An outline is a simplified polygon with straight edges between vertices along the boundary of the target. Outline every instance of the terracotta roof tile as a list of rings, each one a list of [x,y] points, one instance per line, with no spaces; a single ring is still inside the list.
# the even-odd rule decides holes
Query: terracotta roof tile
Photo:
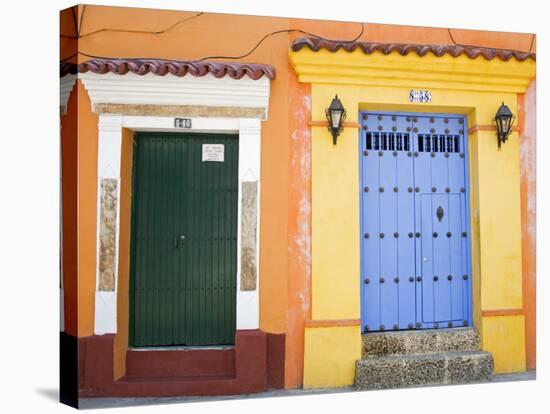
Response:
[[[504,61],[508,61],[513,57],[519,61],[523,61],[530,58],[536,61],[536,54],[532,53],[510,50],[480,47],[457,45],[429,45],[386,43],[362,42],[349,42],[333,41],[315,38],[299,38],[292,43],[291,48],[294,51],[298,51],[305,47],[315,51],[322,49],[326,49],[332,52],[342,49],[351,52],[359,48],[366,54],[370,54],[376,51],[389,54],[395,51],[403,56],[413,52],[420,56],[423,56],[430,52],[439,57],[444,55],[449,54],[455,57],[464,54],[471,58],[475,58],[481,55],[487,60],[491,60],[496,57]]]
[[[95,58],[78,64],[72,63],[62,63],[60,67],[60,76],[62,77],[68,74],[84,73],[88,71],[99,74],[104,74],[109,72],[122,75],[131,72],[140,75],[144,75],[148,73],[153,73],[157,75],[163,76],[169,73],[176,76],[181,77],[188,74],[194,76],[203,76],[209,73],[218,78],[228,76],[234,79],[240,79],[245,75],[254,80],[260,79],[264,75],[270,79],[274,79],[276,74],[274,66],[264,64],[233,62],[221,62],[205,61],[201,62],[185,61],[160,60],[156,59],[99,59]]]

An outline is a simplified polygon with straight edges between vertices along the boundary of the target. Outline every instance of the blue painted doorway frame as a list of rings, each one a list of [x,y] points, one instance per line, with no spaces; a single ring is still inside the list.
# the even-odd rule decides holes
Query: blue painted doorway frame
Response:
[[[371,331],[439,328],[472,325],[472,276],[470,213],[470,188],[467,116],[457,114],[373,111],[359,111],[359,118],[359,174],[361,273],[360,278],[362,331]],[[459,194],[453,194],[448,187],[445,195],[443,188],[420,189],[415,184],[425,170],[416,167],[424,163],[456,162],[460,154],[462,164],[463,182]],[[433,254],[434,246],[440,254],[445,238],[435,238],[435,229],[442,221],[449,231],[448,255],[451,262],[452,251],[460,250],[462,263],[458,275],[456,263],[449,275],[432,275],[442,255]],[[384,190],[387,194],[393,191],[402,211],[395,219],[385,213],[391,206],[385,204]],[[463,196],[463,206],[458,223],[456,214],[448,216],[449,209],[456,207]],[[446,210],[441,219],[435,219],[434,211],[426,212],[432,204],[432,210]],[[396,261],[381,260],[382,254],[399,256]],[[389,291],[396,298],[396,303],[385,303]],[[369,151],[371,156],[379,156],[377,163],[366,162]],[[367,259],[365,252],[372,252],[372,247],[377,245],[378,252]],[[394,177],[383,173],[394,168],[398,171]],[[435,262],[432,268],[424,265],[421,259]],[[437,125],[446,135],[434,135]],[[461,284],[461,289],[451,289],[452,284]],[[461,136],[455,143],[453,139],[459,131]],[[374,274],[372,270],[373,264],[380,274]],[[365,228],[378,230],[370,234]],[[434,185],[438,180],[437,173],[433,178]],[[426,300],[431,294],[435,301]],[[427,148],[418,148],[426,143]],[[411,271],[402,271],[408,266]],[[400,260],[407,265],[400,266]],[[462,315],[458,321],[455,315]],[[424,215],[420,210],[424,205]],[[431,251],[431,255],[423,253]]]

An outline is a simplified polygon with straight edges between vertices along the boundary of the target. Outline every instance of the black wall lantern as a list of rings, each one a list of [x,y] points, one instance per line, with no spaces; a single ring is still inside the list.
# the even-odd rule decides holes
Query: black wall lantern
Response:
[[[495,120],[497,129],[498,147],[500,148],[501,144],[505,143],[512,130],[512,126],[514,122],[516,117],[506,105],[502,101],[502,104],[499,108],[495,116]]]
[[[341,102],[336,94],[328,108],[326,108],[326,115],[328,122],[328,131],[332,134],[333,140],[333,145],[336,145],[337,138],[343,130],[343,125],[346,115],[346,111]]]

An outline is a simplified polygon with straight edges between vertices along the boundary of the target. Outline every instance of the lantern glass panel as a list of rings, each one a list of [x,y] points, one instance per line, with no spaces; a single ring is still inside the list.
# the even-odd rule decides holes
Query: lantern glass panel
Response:
[[[502,119],[502,131],[504,134],[508,134],[510,130],[511,123],[512,117],[508,115],[505,115]]]
[[[340,125],[341,115],[342,117],[342,111],[338,109],[331,109],[330,113],[331,123],[332,128],[337,129],[339,129]]]
[[[498,117],[496,118],[497,124],[497,128],[499,133],[502,134],[504,131],[504,121],[503,117]]]

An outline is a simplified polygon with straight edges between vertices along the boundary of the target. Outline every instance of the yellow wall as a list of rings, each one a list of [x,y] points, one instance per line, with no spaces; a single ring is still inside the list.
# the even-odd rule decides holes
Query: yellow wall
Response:
[[[510,137],[508,142],[498,151],[493,132],[479,131],[477,143],[479,156],[477,180],[479,184],[480,235],[481,255],[480,265],[482,274],[481,301],[482,310],[522,308],[521,247],[520,209],[519,188],[519,141],[516,133]],[[515,112],[515,105],[510,104],[510,109]]]
[[[359,271],[359,182],[358,157],[357,128],[348,128],[338,138],[338,144],[334,146],[326,127],[313,127],[312,132],[312,278],[312,319],[350,319],[359,318]],[[314,120],[322,120],[324,116],[324,104],[335,96],[335,88],[323,85],[312,85],[312,116]],[[351,87],[341,87],[336,89],[344,106],[356,106],[357,98],[356,90]],[[357,112],[349,111],[348,120],[357,121]]]
[[[358,112],[367,109],[415,112],[458,113],[468,115],[468,128],[482,128],[469,136],[470,159],[473,290],[472,296],[474,325],[481,331],[483,349],[492,352],[495,360],[495,373],[525,370],[524,334],[523,316],[482,317],[483,312],[522,308],[521,233],[519,183],[519,145],[517,133],[513,133],[508,142],[498,149],[495,132],[491,129],[494,115],[503,100],[517,114],[517,93],[522,92],[535,72],[534,61],[523,62],[478,59],[426,56],[421,58],[413,54],[407,56],[374,54],[366,55],[361,51],[331,53],[325,50],[314,52],[306,49],[290,53],[292,63],[301,82],[312,82],[312,122],[325,122],[325,108],[337,93],[347,110],[347,121],[357,122]],[[358,161],[357,126],[345,128],[335,147],[325,126],[313,126],[312,131],[312,320],[360,318],[360,287]],[[356,359],[360,358],[360,330],[359,326],[351,328],[310,327],[306,329],[304,387],[347,386],[352,383]],[[412,104],[407,100],[411,88],[432,90],[432,103]]]
[[[521,372],[526,370],[525,353],[524,318],[523,314],[513,316],[503,316],[483,318],[482,331],[483,335],[482,344],[482,348],[491,352],[494,358],[494,369],[495,373]]]
[[[304,368],[303,388],[310,388],[339,387],[341,386],[353,384],[355,373],[355,363],[361,356],[360,330],[360,326],[343,326],[341,327],[326,327],[306,328],[305,335]]]

